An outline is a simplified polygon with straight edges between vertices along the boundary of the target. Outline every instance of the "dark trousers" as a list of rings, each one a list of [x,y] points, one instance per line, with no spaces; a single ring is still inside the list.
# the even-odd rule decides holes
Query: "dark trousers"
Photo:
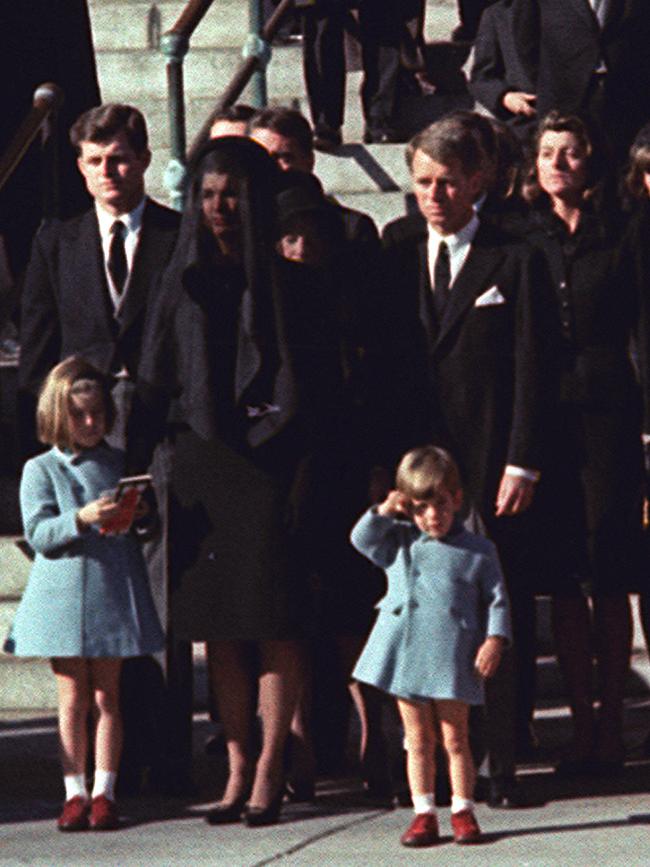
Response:
[[[458,13],[465,38],[472,41],[476,38],[481,16],[484,10],[496,0],[458,0]]]
[[[401,52],[405,22],[413,17],[410,6],[419,14],[420,0],[385,0],[381,3],[376,0],[362,0],[359,10],[359,38],[361,43],[364,77],[361,93],[363,111],[367,128],[373,132],[394,126],[399,81]],[[322,126],[339,129],[344,121],[345,71],[344,32],[350,13],[346,3],[331,1],[303,9],[303,59],[305,79],[312,120],[315,128]]]

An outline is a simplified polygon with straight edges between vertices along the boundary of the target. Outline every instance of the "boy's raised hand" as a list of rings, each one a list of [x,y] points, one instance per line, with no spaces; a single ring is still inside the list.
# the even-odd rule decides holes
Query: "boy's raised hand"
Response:
[[[396,490],[391,490],[382,503],[377,506],[377,514],[388,517],[395,517],[410,518],[410,500],[403,494]]]
[[[481,645],[478,650],[475,661],[475,667],[479,674],[484,678],[490,678],[495,674],[499,666],[503,650],[504,640],[501,636],[489,636]]]

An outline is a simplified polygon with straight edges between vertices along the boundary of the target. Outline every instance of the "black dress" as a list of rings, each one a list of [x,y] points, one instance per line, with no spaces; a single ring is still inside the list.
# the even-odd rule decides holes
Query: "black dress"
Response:
[[[529,240],[544,251],[548,262],[557,304],[553,329],[548,338],[554,343],[555,369],[548,372],[556,381],[555,429],[548,432],[552,446],[547,472],[553,494],[547,502],[557,517],[552,543],[564,552],[565,574],[558,577],[558,590],[576,588],[578,580],[588,581],[593,592],[608,594],[637,588],[639,583],[643,470],[641,440],[641,392],[630,360],[631,337],[648,329],[640,313],[640,291],[634,275],[633,258],[622,243],[619,228],[604,224],[593,212],[583,212],[577,231],[571,236],[562,222],[547,211],[534,212]]]

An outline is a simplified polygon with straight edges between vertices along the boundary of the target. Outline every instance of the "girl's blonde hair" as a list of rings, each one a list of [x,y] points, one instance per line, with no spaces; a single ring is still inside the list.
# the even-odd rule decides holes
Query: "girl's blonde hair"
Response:
[[[39,441],[48,445],[54,445],[62,449],[71,449],[74,445],[70,432],[69,417],[69,403],[71,395],[99,393],[102,397],[104,406],[106,432],[110,431],[115,419],[116,409],[110,391],[108,378],[79,356],[71,356],[58,364],[50,371],[40,390],[36,412],[37,434]]]
[[[453,495],[461,489],[460,474],[456,463],[451,455],[446,450],[434,445],[426,445],[409,450],[402,458],[397,468],[396,477],[396,489],[412,500],[427,500],[433,498],[442,488]]]

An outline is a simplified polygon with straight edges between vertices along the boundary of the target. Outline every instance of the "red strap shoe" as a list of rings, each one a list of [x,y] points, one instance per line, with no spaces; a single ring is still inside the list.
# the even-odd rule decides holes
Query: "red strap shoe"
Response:
[[[105,831],[114,830],[119,827],[119,820],[115,803],[102,794],[93,798],[91,803],[90,818],[90,829],[97,831]]]
[[[481,842],[481,832],[474,814],[471,810],[461,810],[463,811],[451,814],[451,823],[455,842],[459,844],[471,844]]]
[[[436,815],[430,814],[417,814],[406,832],[401,836],[400,841],[404,846],[417,847],[431,846],[439,843],[439,835],[437,819]]]
[[[88,829],[88,821],[89,805],[88,800],[80,796],[76,796],[65,802],[62,812],[57,821],[58,830],[65,832],[82,831]]]

